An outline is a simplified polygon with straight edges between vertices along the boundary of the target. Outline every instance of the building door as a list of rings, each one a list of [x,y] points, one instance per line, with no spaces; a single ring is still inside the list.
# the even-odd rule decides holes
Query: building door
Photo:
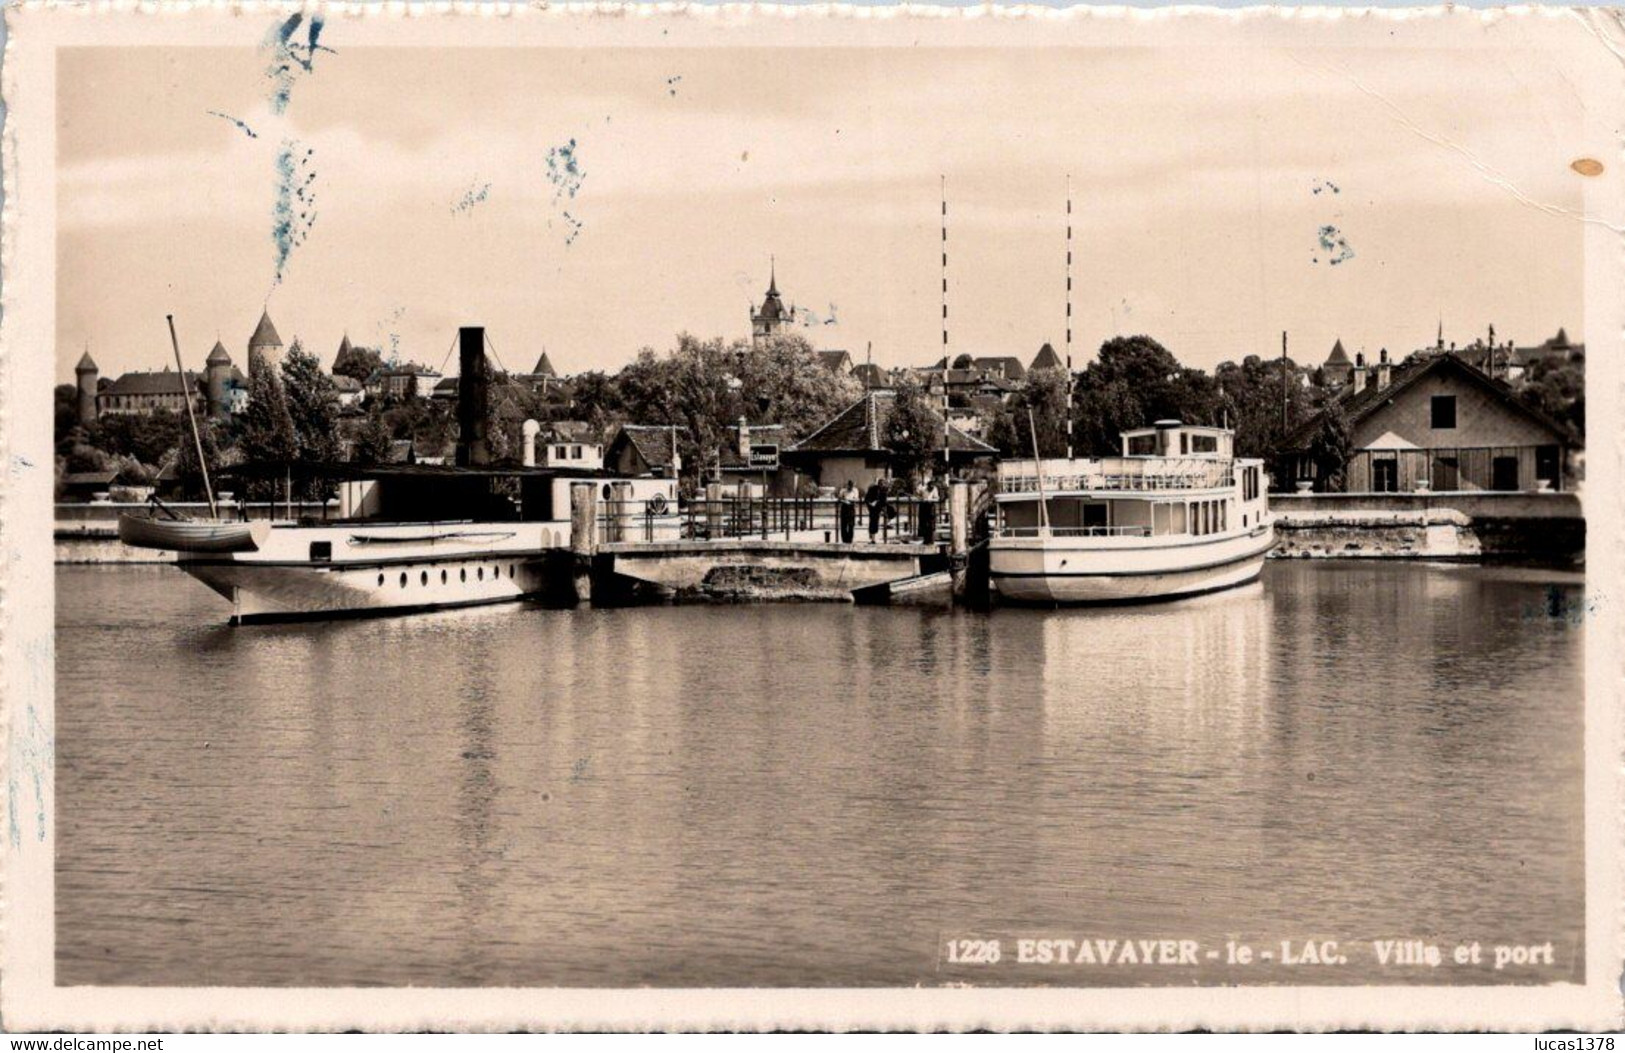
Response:
[[[1456,491],[1459,487],[1459,459],[1454,456],[1437,456],[1434,462],[1430,484],[1432,489],[1438,491]]]
[[[1492,459],[1492,489],[1498,491],[1515,491],[1519,489],[1519,459],[1515,456],[1497,456]]]
[[[1389,457],[1372,460],[1372,488],[1374,492],[1398,492],[1398,466],[1397,459]]]

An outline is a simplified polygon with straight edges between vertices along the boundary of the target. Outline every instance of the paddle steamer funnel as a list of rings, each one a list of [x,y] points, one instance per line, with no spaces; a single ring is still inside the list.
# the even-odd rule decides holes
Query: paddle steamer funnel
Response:
[[[466,467],[483,467],[491,462],[488,437],[489,370],[485,351],[484,327],[470,326],[459,328],[458,441],[456,452],[456,465]]]

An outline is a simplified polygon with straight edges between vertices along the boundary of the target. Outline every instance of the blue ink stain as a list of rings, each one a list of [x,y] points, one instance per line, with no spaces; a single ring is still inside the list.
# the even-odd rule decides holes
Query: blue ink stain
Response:
[[[454,214],[470,212],[477,204],[484,202],[487,198],[492,184],[486,181],[485,183],[471,186],[452,207],[451,211]]]
[[[271,61],[264,75],[273,82],[270,100],[272,111],[279,115],[285,112],[296,80],[300,73],[313,73],[316,53],[323,51],[334,53],[332,49],[319,44],[319,39],[326,22],[320,15],[313,15],[307,25],[301,12],[295,13],[284,21],[275,25],[265,38],[262,47],[271,51]],[[307,26],[303,43],[296,38],[301,25]]]
[[[576,153],[577,145],[576,140],[572,138],[564,146],[550,148],[546,158],[546,176],[555,189],[553,201],[557,203],[563,197],[574,198],[580,189],[585,177],[585,172],[581,167]]]
[[[228,121],[236,126],[245,133],[250,138],[258,138],[257,133],[243,121],[227,114],[211,110],[206,112],[210,115],[218,117]]]
[[[1318,235],[1319,246],[1328,256],[1330,265],[1336,266],[1353,259],[1355,254],[1344,235],[1335,225],[1324,225],[1319,228]],[[1319,256],[1313,258],[1313,262],[1319,263]]]
[[[562,216],[569,230],[564,241],[567,246],[574,242],[583,228],[583,223],[566,210],[562,212]]]
[[[1579,594],[1557,585],[1547,585],[1543,598],[1538,604],[1526,604],[1522,613],[1525,621],[1534,621],[1548,619],[1575,625],[1582,624],[1587,615],[1595,614],[1601,604],[1601,596],[1587,601]]]
[[[677,86],[683,78],[679,75],[665,79],[666,84],[669,96],[677,96]]]
[[[280,284],[285,274],[288,260],[294,250],[304,243],[316,221],[316,196],[312,187],[316,177],[311,161],[313,150],[309,149],[299,152],[300,144],[285,139],[276,157],[277,183],[272,234],[276,257],[275,284]]]
[[[838,324],[836,304],[830,303],[828,307],[828,315],[821,318],[814,312],[807,310],[802,310],[802,326],[809,328],[834,325]]]

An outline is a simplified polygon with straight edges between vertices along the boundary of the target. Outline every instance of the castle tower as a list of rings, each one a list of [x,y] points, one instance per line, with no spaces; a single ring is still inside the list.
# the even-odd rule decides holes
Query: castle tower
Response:
[[[211,418],[223,420],[229,413],[227,389],[232,367],[232,361],[222,342],[218,340],[206,360],[205,377],[207,396],[208,413]]]
[[[79,424],[87,427],[97,419],[97,393],[99,369],[87,350],[81,358],[75,368],[77,387],[76,414]]]
[[[753,344],[759,345],[763,341],[780,334],[795,323],[795,308],[785,308],[776,285],[776,264],[770,262],[770,285],[760,309],[753,309],[750,313]]]
[[[268,311],[262,311],[262,316],[248,344],[250,361],[256,352],[264,356],[267,363],[274,366],[279,365],[282,357],[283,343],[268,315]]]

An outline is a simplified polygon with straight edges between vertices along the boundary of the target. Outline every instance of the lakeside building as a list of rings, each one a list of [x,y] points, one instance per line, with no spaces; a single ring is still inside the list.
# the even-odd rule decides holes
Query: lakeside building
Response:
[[[1045,369],[1063,370],[1067,367],[1065,363],[1050,344],[1046,342],[1040,348],[1028,368],[1028,372],[1032,372]]]
[[[741,482],[747,484],[753,496],[760,497],[764,482],[768,497],[795,496],[802,476],[784,463],[783,456],[788,444],[788,432],[782,424],[750,424],[742,417],[734,430],[731,442],[724,442],[717,451],[715,464],[716,480],[736,489]]]
[[[676,477],[681,469],[681,458],[677,451],[677,427],[672,425],[639,425],[625,424],[620,427],[603,456],[607,465],[614,474],[632,477]]]
[[[1396,369],[1384,353],[1374,367],[1368,367],[1363,355],[1355,355],[1347,388],[1338,398],[1349,427],[1352,452],[1345,470],[1344,491],[1359,493],[1434,491],[1522,491],[1566,489],[1568,456],[1575,443],[1565,427],[1522,399],[1505,381],[1491,376],[1452,351],[1410,358]],[[1294,458],[1294,479],[1324,490],[1316,465],[1305,452]],[[1294,431],[1292,443],[1305,451],[1323,419],[1317,414]]]
[[[866,394],[782,454],[782,458],[788,465],[803,472],[821,487],[839,487],[849,479],[863,487],[873,480],[894,475],[895,456],[883,443],[886,425],[896,401],[896,392],[877,389]],[[944,429],[950,463],[963,465],[980,458],[997,456],[998,450],[949,423]]]

